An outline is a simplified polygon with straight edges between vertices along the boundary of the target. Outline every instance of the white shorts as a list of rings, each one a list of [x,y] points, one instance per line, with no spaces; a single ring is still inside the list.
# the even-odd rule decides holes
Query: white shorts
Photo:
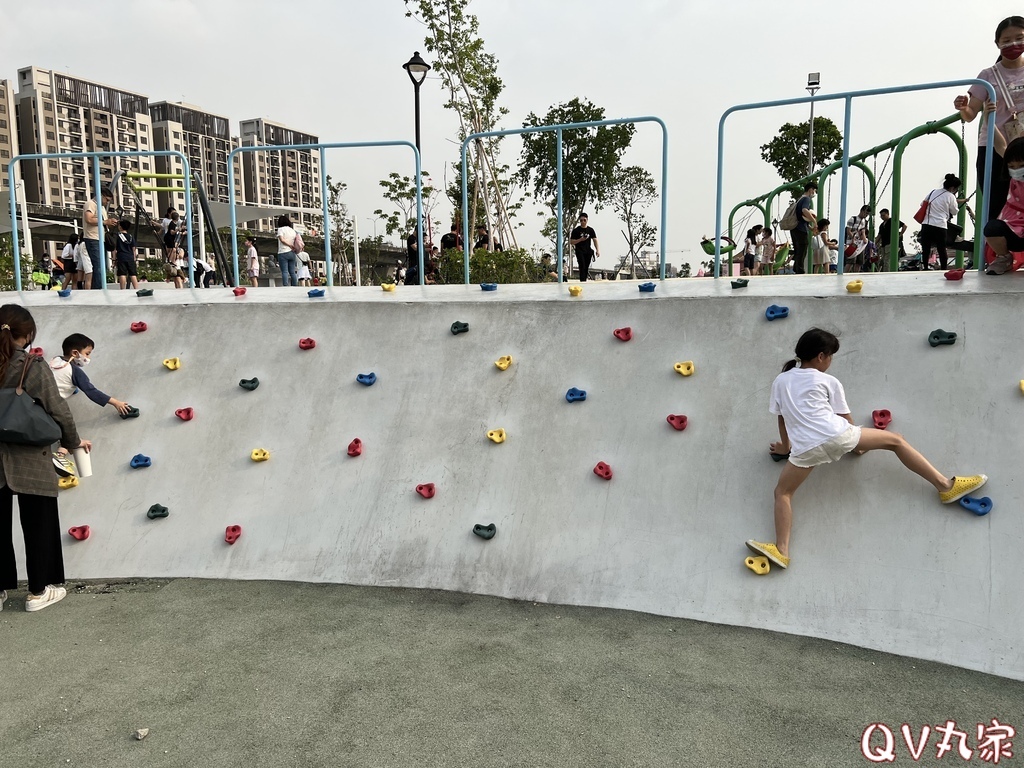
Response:
[[[836,461],[846,454],[854,450],[861,440],[861,426],[851,425],[845,432],[797,456],[791,456],[788,461],[797,467],[808,468]]]

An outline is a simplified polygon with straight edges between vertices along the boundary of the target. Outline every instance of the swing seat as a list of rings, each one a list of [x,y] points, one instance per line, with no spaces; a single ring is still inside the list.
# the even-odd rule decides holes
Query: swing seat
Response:
[[[714,240],[703,237],[701,241],[701,246],[707,256],[714,256],[715,252],[715,244]],[[724,254],[731,252],[736,248],[736,244],[730,237],[724,236],[720,239],[722,242],[721,249],[721,253]]]

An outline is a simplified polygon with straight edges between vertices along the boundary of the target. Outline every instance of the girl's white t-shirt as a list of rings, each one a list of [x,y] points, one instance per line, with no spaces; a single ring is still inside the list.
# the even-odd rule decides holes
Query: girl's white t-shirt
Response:
[[[778,375],[772,385],[769,407],[770,413],[783,416],[790,441],[792,455],[798,456],[845,432],[852,425],[838,414],[850,413],[842,384],[835,377],[812,368],[797,367]]]
[[[926,199],[930,201],[926,217],[923,224],[934,226],[944,229],[948,226],[949,221],[958,212],[958,205],[955,195],[944,189],[936,189],[929,193]]]
[[[281,227],[277,230],[278,244],[278,254],[292,252],[291,244],[294,243],[296,232],[292,227]]]

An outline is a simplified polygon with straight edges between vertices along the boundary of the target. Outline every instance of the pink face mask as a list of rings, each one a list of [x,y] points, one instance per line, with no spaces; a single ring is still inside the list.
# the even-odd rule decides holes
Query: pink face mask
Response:
[[[1015,60],[1021,57],[1024,52],[1024,44],[1019,44],[1015,43],[1000,49],[1001,57],[1008,60]]]

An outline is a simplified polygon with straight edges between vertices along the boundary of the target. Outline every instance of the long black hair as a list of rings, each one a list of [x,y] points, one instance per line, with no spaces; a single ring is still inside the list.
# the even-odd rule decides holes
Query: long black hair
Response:
[[[36,324],[31,314],[25,307],[15,304],[6,304],[0,307],[0,382],[5,381],[10,361],[13,356],[19,349],[14,342],[15,338],[25,338],[30,345],[36,335]]]
[[[812,328],[802,334],[795,347],[795,358],[786,361],[781,371],[785,372],[795,367],[798,359],[801,363],[813,360],[820,354],[834,355],[840,348],[839,340],[836,335],[819,328]]]

